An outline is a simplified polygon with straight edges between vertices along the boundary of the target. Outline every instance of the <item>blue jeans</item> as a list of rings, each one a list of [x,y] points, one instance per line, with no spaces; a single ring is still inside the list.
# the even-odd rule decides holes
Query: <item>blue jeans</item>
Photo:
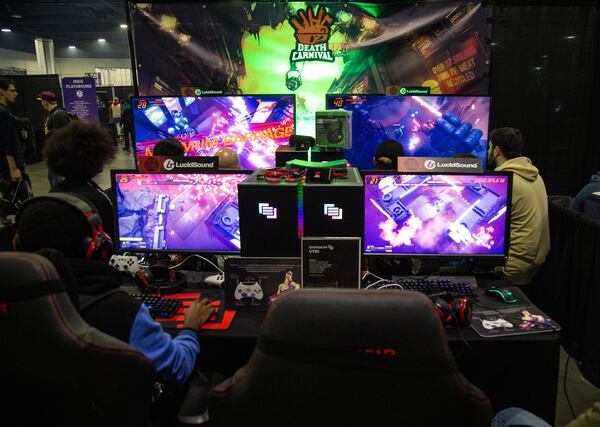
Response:
[[[527,411],[521,408],[511,407],[501,411],[493,418],[491,427],[528,426],[526,427],[552,427],[542,419]]]

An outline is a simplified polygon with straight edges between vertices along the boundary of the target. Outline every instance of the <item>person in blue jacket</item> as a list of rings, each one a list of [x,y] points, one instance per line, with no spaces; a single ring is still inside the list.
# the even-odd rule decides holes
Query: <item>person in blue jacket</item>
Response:
[[[45,248],[54,249],[63,253],[76,279],[76,289],[69,292],[75,306],[79,307],[82,318],[93,327],[126,343],[153,361],[159,382],[166,384],[177,385],[185,383],[193,372],[200,349],[197,333],[199,329],[208,319],[214,310],[209,300],[205,299],[196,301],[185,311],[183,329],[173,338],[162,329],[161,325],[152,318],[147,307],[131,297],[126,292],[118,291],[121,281],[120,273],[105,261],[87,259],[81,243],[88,237],[92,237],[91,227],[80,210],[58,201],[48,200],[40,200],[35,203],[26,205],[18,217],[17,227],[18,249],[31,252]]]

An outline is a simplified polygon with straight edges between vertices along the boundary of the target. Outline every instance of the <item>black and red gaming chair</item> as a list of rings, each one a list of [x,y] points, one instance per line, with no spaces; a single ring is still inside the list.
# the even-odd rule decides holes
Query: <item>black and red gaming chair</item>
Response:
[[[53,266],[47,259],[35,254],[7,252],[0,252],[0,402],[3,420],[13,420],[15,426],[147,426],[151,423],[150,413],[155,374],[151,361],[125,344],[91,327],[83,321],[73,306]]]
[[[248,364],[228,380],[217,386],[210,395],[209,408],[212,426],[258,425],[279,426],[374,426],[389,425],[415,427],[490,427],[492,411],[488,398],[471,384],[458,372],[440,319],[429,299],[415,292],[403,291],[366,292],[362,291],[304,290],[290,293],[277,300],[266,315],[254,352]]]

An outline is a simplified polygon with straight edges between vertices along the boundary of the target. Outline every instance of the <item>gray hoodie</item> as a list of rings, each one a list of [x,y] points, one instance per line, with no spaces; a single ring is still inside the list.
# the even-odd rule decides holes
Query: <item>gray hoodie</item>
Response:
[[[548,203],[546,189],[538,169],[534,166],[529,158],[523,157],[518,157],[510,160],[497,167],[495,171],[513,171],[512,210],[510,228],[510,243],[509,256],[506,264],[505,273],[514,284],[520,285],[529,284],[545,260],[550,248],[550,242],[548,216]]]

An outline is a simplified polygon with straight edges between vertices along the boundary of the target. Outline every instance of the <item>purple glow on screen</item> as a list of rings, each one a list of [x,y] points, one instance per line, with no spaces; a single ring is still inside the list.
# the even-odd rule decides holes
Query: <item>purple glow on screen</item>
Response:
[[[120,249],[149,251],[156,250],[189,251],[210,251],[217,252],[240,251],[238,185],[249,176],[241,173],[227,174],[146,174],[124,173],[115,175],[115,187],[117,202],[117,213],[119,244]]]

